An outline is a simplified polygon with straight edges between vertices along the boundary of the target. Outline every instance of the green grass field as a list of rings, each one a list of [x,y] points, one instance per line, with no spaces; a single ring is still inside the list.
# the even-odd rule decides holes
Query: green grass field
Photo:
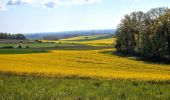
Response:
[[[23,76],[0,75],[0,98],[6,100],[54,100],[58,99],[65,100],[87,100],[85,99],[94,100],[125,100],[125,99],[132,100],[169,100],[170,98],[170,86],[169,82],[160,82],[156,83],[151,81],[150,82],[146,82],[131,80],[104,80],[73,78],[52,78],[44,77],[24,76]]]
[[[30,44],[29,43],[30,48],[25,48],[27,44],[23,44],[24,48],[20,49],[15,48],[9,49],[0,49],[1,66],[0,69],[0,99],[3,100],[170,100],[170,65],[150,63],[143,61],[139,61],[132,57],[122,57],[118,56],[113,53],[113,48],[114,48],[112,36],[96,36],[84,36],[60,40],[62,43],[59,44],[57,40],[56,43],[34,43]],[[0,44],[0,47],[9,46],[16,46],[16,44]],[[44,72],[43,76],[40,72]],[[104,43],[100,46],[99,43]]]
[[[27,44],[23,44],[23,48],[27,48],[25,47],[28,46],[31,48],[47,48],[51,47],[64,46],[74,46],[78,44],[70,43],[25,43]],[[15,48],[19,47],[18,46],[18,44],[0,44],[0,48],[11,46]]]

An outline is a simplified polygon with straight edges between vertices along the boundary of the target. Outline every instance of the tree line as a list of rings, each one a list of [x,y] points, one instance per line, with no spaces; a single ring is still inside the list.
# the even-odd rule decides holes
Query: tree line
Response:
[[[141,56],[141,57],[145,58],[158,59],[162,59],[170,61],[170,9],[168,8],[155,8],[150,10],[145,13],[141,11],[133,12],[127,15],[125,15],[118,27],[117,30],[116,35],[117,39],[116,44],[117,52],[128,54]]]
[[[23,40],[27,38],[22,34],[19,33],[17,34],[3,33],[1,31],[0,35],[0,39],[18,39]]]

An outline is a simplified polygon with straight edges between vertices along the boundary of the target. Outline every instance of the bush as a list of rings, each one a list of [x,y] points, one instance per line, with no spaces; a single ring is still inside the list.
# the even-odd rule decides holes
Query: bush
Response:
[[[1,48],[7,49],[14,48],[13,46],[12,46],[5,46]]]
[[[30,46],[26,46],[26,48],[30,48]]]
[[[22,48],[22,46],[20,45],[16,48]]]

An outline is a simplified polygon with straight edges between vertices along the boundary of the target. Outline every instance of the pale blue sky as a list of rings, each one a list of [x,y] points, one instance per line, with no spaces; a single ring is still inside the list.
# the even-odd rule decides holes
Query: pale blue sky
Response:
[[[146,11],[152,8],[159,7],[170,7],[170,0],[0,0],[0,32],[21,33],[25,33],[46,32],[67,31],[70,30],[81,30],[102,29],[112,29],[116,28],[116,27],[125,14],[127,14],[131,12],[140,10],[145,12]]]

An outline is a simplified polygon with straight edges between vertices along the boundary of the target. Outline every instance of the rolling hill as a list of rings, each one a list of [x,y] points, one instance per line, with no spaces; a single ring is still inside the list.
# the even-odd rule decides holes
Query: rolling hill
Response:
[[[69,38],[77,36],[93,35],[102,34],[112,34],[114,35],[116,30],[114,29],[105,29],[101,30],[88,30],[74,31],[69,31],[55,32],[49,32],[35,33],[25,33],[26,38],[31,39],[40,39],[47,38],[51,39],[51,37],[53,37],[52,39],[56,40],[57,39]]]

